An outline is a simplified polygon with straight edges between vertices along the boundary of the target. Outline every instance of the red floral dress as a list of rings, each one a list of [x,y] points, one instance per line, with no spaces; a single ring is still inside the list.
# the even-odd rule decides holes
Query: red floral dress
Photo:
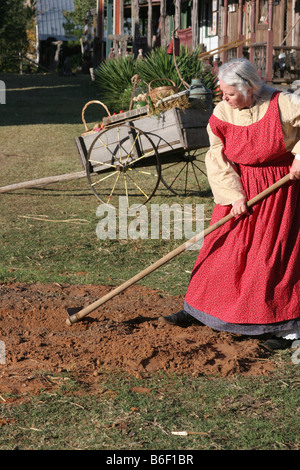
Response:
[[[266,325],[300,319],[300,185],[298,180],[289,182],[252,208],[250,214],[232,219],[206,237],[193,270],[185,299],[184,309],[195,317],[207,324],[214,325],[214,318],[226,323],[248,325]],[[283,137],[278,106],[278,93],[274,93],[266,113],[262,119],[248,126],[233,125],[219,119],[213,115],[210,120],[211,131],[222,140],[225,156],[236,164],[247,199],[252,198],[287,174],[294,157],[286,149]],[[227,215],[231,211],[231,206],[223,206],[216,204],[213,214],[211,224]]]

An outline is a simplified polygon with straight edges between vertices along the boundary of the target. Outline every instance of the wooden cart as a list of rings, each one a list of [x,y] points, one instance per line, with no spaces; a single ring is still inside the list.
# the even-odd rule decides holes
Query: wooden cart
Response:
[[[161,180],[165,189],[177,195],[184,195],[201,193],[200,177],[204,172],[204,160],[199,149],[208,147],[209,143],[206,127],[213,109],[205,110],[200,107],[182,109],[174,107],[158,114],[150,115],[148,106],[107,117],[103,119],[104,128],[99,131],[88,132],[75,139],[83,168],[86,170],[88,180],[92,190],[96,196],[101,202],[117,206],[119,196],[126,196],[129,204],[146,204],[154,194]]]

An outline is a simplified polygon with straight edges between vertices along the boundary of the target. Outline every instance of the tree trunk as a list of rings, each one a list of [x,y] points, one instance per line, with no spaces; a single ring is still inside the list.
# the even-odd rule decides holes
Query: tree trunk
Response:
[[[198,23],[198,11],[199,13],[198,6],[198,0],[193,0],[192,19],[192,46],[194,51],[197,47],[199,42],[198,35],[199,26]]]
[[[167,47],[166,28],[165,21],[166,23],[166,0],[161,0],[160,5],[160,14],[161,32],[161,47],[163,48]]]
[[[148,50],[151,50],[153,43],[152,45],[153,37],[152,39],[153,34],[152,29],[152,0],[148,0],[148,19],[147,38],[147,42]]]
[[[133,0],[131,3],[132,12],[131,17],[132,15],[132,26],[133,46],[133,52],[135,57],[137,56],[138,52],[138,40],[140,36],[139,25],[139,1],[137,0]]]
[[[181,27],[181,0],[175,0],[175,31]]]

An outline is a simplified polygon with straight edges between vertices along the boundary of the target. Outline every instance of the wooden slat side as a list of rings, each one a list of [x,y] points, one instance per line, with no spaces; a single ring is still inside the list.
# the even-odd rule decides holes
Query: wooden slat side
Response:
[[[212,113],[211,112],[207,112],[203,110],[197,109],[189,109],[191,108],[184,110],[178,110],[178,118],[181,128],[185,129],[187,128],[191,128],[206,127],[208,124],[209,119]]]
[[[206,130],[206,128],[189,128],[187,129],[183,129],[183,133],[185,144],[185,148],[186,150],[191,149],[189,150],[208,147],[209,145],[209,139],[208,134]]]
[[[148,114],[149,110],[149,106],[146,106],[128,111],[107,117],[104,117],[102,121],[105,126],[117,123],[120,123],[130,119],[136,118],[143,115]]]

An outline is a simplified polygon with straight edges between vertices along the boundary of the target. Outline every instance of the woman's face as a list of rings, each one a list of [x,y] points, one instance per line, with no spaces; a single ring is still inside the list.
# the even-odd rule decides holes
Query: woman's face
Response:
[[[232,108],[237,109],[242,109],[249,106],[251,103],[252,99],[245,99],[244,95],[239,92],[234,86],[228,85],[220,81],[220,89],[222,90],[223,94],[223,100],[227,101],[227,102]]]

